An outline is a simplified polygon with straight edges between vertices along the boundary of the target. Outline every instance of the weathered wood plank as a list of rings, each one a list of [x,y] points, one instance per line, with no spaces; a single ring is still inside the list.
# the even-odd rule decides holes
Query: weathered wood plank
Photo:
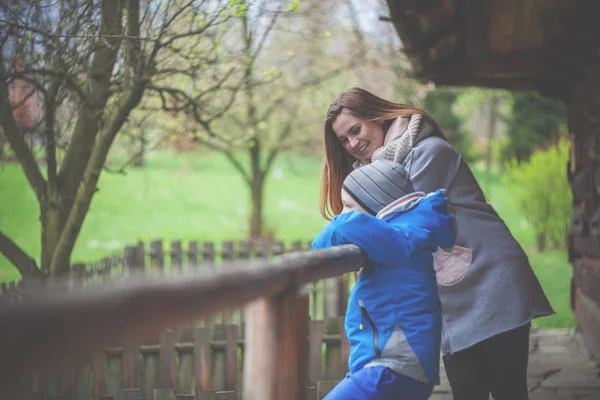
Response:
[[[226,325],[226,372],[225,389],[228,391],[237,391],[238,375],[238,348],[237,343],[239,334],[238,333],[238,326],[232,325]]]
[[[164,275],[164,256],[163,245],[162,240],[156,240],[151,242],[150,246],[151,248],[151,255],[150,253],[151,261],[151,266],[158,271],[160,275]]]
[[[160,339],[161,347],[160,353],[161,365],[162,389],[176,390],[177,365],[177,357],[175,349],[176,336],[176,332],[172,331],[165,331],[161,336],[161,341]]]
[[[211,352],[210,346],[211,330],[209,327],[194,328],[194,370],[195,388],[196,392],[210,389],[210,378],[211,366],[210,362]]]
[[[345,320],[345,316],[337,317],[338,323],[338,327],[340,338],[341,374],[340,379],[341,379],[349,372],[348,361],[349,357],[351,348],[350,349],[350,344],[347,336],[346,335],[344,326]]]
[[[123,359],[123,372],[124,376],[123,381],[124,389],[132,389],[140,387],[140,382],[139,347],[132,343],[124,346]]]
[[[309,360],[308,383],[316,387],[316,385],[322,378],[322,366],[323,360],[322,355],[324,327],[324,321],[316,321],[310,321],[309,332]]]
[[[182,270],[183,266],[183,257],[182,244],[180,240],[171,242],[171,250],[170,254],[171,258],[171,264],[170,262],[171,271],[177,272]]]
[[[585,295],[593,301],[600,305],[600,260],[596,260],[587,258],[585,259],[579,259],[573,263],[573,272],[576,285],[580,288]],[[600,248],[600,243],[598,245]]]
[[[600,305],[589,298],[579,291],[576,295],[576,305],[575,316],[582,335],[590,351],[595,358],[596,359],[600,359]]]
[[[341,379],[343,377],[342,356],[340,341],[329,341],[326,343],[325,372],[324,380],[332,381]],[[340,335],[340,327],[337,317],[333,317],[325,319],[325,329],[326,335]]]
[[[177,375],[177,394],[190,394],[194,393],[194,390],[192,382],[193,372],[193,360],[194,356],[192,352],[186,352],[179,352],[179,359]],[[193,342],[193,329],[190,327],[184,327],[179,333],[179,342]]]

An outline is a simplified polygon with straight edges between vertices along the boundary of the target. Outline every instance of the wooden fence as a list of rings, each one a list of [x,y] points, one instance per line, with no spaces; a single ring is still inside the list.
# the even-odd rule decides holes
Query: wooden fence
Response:
[[[12,392],[13,399],[27,399],[27,393],[44,393],[55,396],[60,393],[62,399],[155,399],[172,398],[191,399],[193,395],[197,399],[221,398],[226,399],[240,399],[243,385],[245,346],[244,329],[235,324],[216,324],[211,327],[190,327],[163,332],[158,339],[107,348],[104,352],[98,352],[80,359],[69,368],[57,375],[37,376],[27,382],[29,387]],[[344,317],[333,317],[322,321],[310,321],[308,346],[305,350],[309,355],[308,368],[306,372],[306,399],[322,399],[335,383],[347,373],[347,359],[349,352],[349,345],[343,332]]]
[[[146,335],[146,340],[121,341],[119,346],[111,345],[76,359],[58,374],[36,373],[3,398],[25,399],[30,398],[83,399],[241,399],[266,399],[283,397],[265,397],[269,388],[259,385],[253,395],[254,382],[263,379],[255,374],[273,367],[261,360],[269,350],[248,354],[248,342],[257,341],[248,337],[246,331],[271,337],[274,347],[278,341],[293,338],[303,344],[303,351],[307,356],[301,371],[291,375],[301,380],[302,394],[298,399],[321,399],[346,372],[349,347],[343,328],[343,318],[338,311],[347,300],[348,281],[344,278],[304,279],[293,283],[295,287],[311,281],[302,295],[269,296],[249,305],[249,310],[220,306],[218,302],[213,306],[220,311],[204,319],[195,318],[184,326],[168,329],[154,337]],[[70,286],[81,293],[106,286],[108,291],[113,290],[110,282],[127,281],[124,277],[145,276],[142,280],[158,277],[157,285],[167,279],[181,280],[185,274],[197,278],[196,273],[203,273],[209,278],[218,273],[234,273],[240,265],[231,264],[232,260],[265,260],[286,252],[281,242],[223,242],[219,250],[213,243],[173,242],[166,250],[163,241],[156,241],[147,246],[142,243],[125,250],[123,257],[112,257],[90,265],[74,264]],[[338,275],[326,270],[311,273],[321,277],[329,277]],[[19,285],[8,285],[13,288],[12,305],[19,296]],[[302,242],[293,242],[288,251],[302,250]],[[288,309],[283,314],[272,309],[277,304]],[[302,320],[306,314],[306,333],[302,334]],[[237,290],[246,290],[242,281]],[[289,375],[282,379],[287,382],[293,378]],[[283,326],[289,327],[274,335]],[[255,360],[248,365],[248,356]],[[295,356],[287,361],[294,363]],[[247,315],[254,315],[250,322]]]

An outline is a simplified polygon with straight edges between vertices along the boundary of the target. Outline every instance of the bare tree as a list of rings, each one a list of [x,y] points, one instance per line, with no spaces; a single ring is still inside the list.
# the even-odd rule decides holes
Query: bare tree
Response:
[[[335,9],[339,5],[315,2],[315,7],[311,6],[312,1],[301,2],[300,11],[293,13],[298,6],[298,1],[264,0],[260,1],[238,1],[240,11],[236,19],[236,32],[242,38],[241,56],[236,60],[241,81],[240,93],[230,107],[216,120],[198,112],[198,107],[189,107],[187,114],[199,129],[189,129],[199,141],[222,152],[242,177],[249,190],[251,202],[249,234],[252,239],[264,237],[264,190],[268,175],[277,157],[284,151],[302,146],[311,140],[311,135],[299,135],[307,123],[306,118],[300,118],[299,113],[303,107],[302,103],[312,101],[303,95],[353,67],[355,59],[352,52],[333,62],[326,63],[318,45],[319,35],[322,40],[328,38],[312,28],[319,25],[319,18],[327,17],[326,8]],[[317,68],[315,64],[319,62],[323,68]]]
[[[103,1],[60,0],[31,2],[18,1],[0,4],[0,124],[3,134],[18,159],[39,203],[42,232],[41,264],[0,231],[0,250],[18,269],[24,278],[49,275],[62,277],[68,274],[71,254],[94,194],[109,150],[119,132],[148,89],[165,82],[181,73],[203,75],[200,65],[215,64],[214,48],[219,29],[232,15],[231,1],[222,0],[187,1],[173,0],[107,0]],[[43,134],[43,146],[46,175],[23,135],[24,127],[18,123],[12,110],[19,105],[10,101],[10,88],[18,80],[25,81],[41,97],[42,109],[40,129]],[[184,72],[173,66],[172,59],[196,58]],[[210,79],[222,83],[225,79],[216,73]],[[60,117],[67,114],[73,117],[72,125]],[[204,91],[214,93],[219,85],[213,85]],[[178,88],[162,87],[162,92]]]

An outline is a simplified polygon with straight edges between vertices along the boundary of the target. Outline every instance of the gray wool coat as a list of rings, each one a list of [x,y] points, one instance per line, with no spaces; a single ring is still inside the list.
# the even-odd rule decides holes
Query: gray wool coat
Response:
[[[553,314],[553,310],[529,263],[527,256],[504,222],[486,200],[470,169],[459,153],[443,138],[431,135],[431,126],[427,127],[426,120],[416,126],[400,119],[390,127],[383,148],[376,152],[378,157],[402,163],[408,172],[416,191],[428,193],[444,188],[449,201],[449,211],[455,218],[457,228],[455,246],[450,249],[439,250],[434,255],[439,295],[442,305],[442,354],[447,355],[468,348],[486,339],[529,323],[532,319]],[[404,151],[403,160],[395,159],[407,142],[402,136],[415,128],[428,130],[426,135],[413,135],[419,141],[411,139],[409,151]]]

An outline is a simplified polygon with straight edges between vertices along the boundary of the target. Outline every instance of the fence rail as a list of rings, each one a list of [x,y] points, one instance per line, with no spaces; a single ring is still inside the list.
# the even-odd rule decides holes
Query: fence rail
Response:
[[[0,378],[2,383],[17,382],[25,376],[43,376],[42,371],[56,370],[59,363],[67,366],[68,376],[73,377],[73,366],[81,362],[81,357],[96,355],[96,374],[92,367],[87,367],[94,383],[84,383],[76,387],[91,388],[93,398],[98,399],[106,391],[107,371],[118,371],[117,362],[109,364],[110,359],[121,358],[121,389],[137,389],[135,396],[143,395],[151,399],[151,385],[161,386],[174,396],[186,394],[201,396],[206,389],[207,368],[184,368],[183,378],[179,378],[172,365],[190,365],[189,354],[196,360],[208,352],[211,363],[216,363],[211,355],[225,346],[225,357],[231,365],[243,365],[243,371],[236,371],[235,381],[232,366],[225,374],[225,388],[212,388],[212,395],[243,396],[244,399],[306,399],[308,393],[316,393],[314,369],[308,365],[324,354],[317,351],[325,344],[326,369],[334,372],[339,380],[343,364],[348,348],[340,320],[327,319],[325,323],[336,327],[335,331],[322,331],[319,337],[317,321],[309,322],[310,296],[304,288],[308,284],[355,270],[365,262],[363,252],[355,246],[350,245],[326,250],[297,252],[267,260],[225,262],[212,272],[202,268],[171,268],[171,274],[164,274],[161,269],[131,268],[132,264],[126,264],[128,279],[100,285],[91,284],[60,295],[53,292],[0,310],[0,355]],[[145,362],[156,355],[156,343],[140,345],[140,338],[162,337],[159,353],[162,375],[161,384],[142,383],[139,377],[140,371],[156,370],[156,361]],[[176,330],[180,326],[206,339],[206,329],[213,333],[211,344],[193,348],[190,353],[190,340],[175,345],[180,334]],[[247,313],[240,313],[239,325],[215,324],[217,317],[226,322],[223,316],[244,305]],[[176,393],[178,379],[189,383],[189,371],[203,371],[204,382],[199,376],[192,386],[187,383]],[[219,330],[218,326],[225,326],[226,336],[220,339],[214,336]],[[113,397],[118,396],[119,384],[111,387]],[[205,318],[202,323],[190,327],[190,322]],[[233,393],[216,394],[217,389],[226,389]],[[340,344],[329,346],[336,334]],[[212,364],[210,372],[215,376],[220,375]],[[41,386],[39,378],[32,387],[38,390]],[[74,384],[65,384],[74,394]],[[114,348],[114,344],[123,344],[120,351]],[[143,251],[137,250],[138,264]],[[242,391],[238,381],[242,375],[243,381]],[[164,343],[165,334],[171,339]],[[74,381],[70,378],[59,381]]]

